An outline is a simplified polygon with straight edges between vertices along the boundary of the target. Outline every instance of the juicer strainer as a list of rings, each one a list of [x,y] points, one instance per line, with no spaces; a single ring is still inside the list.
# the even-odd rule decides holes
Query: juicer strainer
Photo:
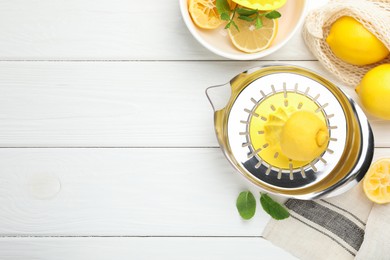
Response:
[[[207,88],[206,93],[215,111],[214,116],[214,125],[220,146],[227,158],[237,171],[249,180],[266,191],[275,194],[302,199],[313,199],[337,195],[349,189],[361,180],[368,169],[372,160],[374,147],[373,135],[366,117],[360,108],[334,84],[313,72],[296,66],[280,65],[272,65],[252,69],[239,74],[227,84]],[[320,155],[309,161],[300,161],[294,160],[282,154],[277,146],[270,144],[270,136],[279,131],[284,119],[288,114],[303,110],[310,111],[323,121],[326,126],[328,137],[325,150]],[[231,92],[227,104],[221,109],[216,109],[210,91],[229,86]]]

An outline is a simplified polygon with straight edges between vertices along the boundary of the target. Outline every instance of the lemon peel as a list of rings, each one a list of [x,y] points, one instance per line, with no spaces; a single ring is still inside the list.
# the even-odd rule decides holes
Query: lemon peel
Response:
[[[343,16],[334,22],[331,26],[330,32],[326,39],[326,41],[331,49],[335,56],[347,63],[354,65],[366,65],[381,61],[384,58],[389,55],[389,51],[386,47],[376,36],[366,29],[363,25],[353,18],[348,16]]]
[[[329,133],[326,124],[312,112],[308,111],[298,111],[293,113],[286,122],[282,129],[280,143],[283,154],[293,160],[302,161],[311,161],[322,154],[326,149],[329,138]]]
[[[298,161],[305,161],[309,162],[313,160],[324,152],[327,146],[329,139],[329,132],[325,123],[317,116],[313,112],[304,110],[298,111],[293,107],[290,106],[286,108],[278,108],[274,113],[269,115],[267,124],[265,124],[264,129],[265,137],[270,146],[278,150],[281,150],[284,155],[293,160]]]
[[[356,91],[365,109],[371,114],[380,118],[390,120],[390,64],[383,64],[372,69],[366,73],[361,82],[356,88]]]

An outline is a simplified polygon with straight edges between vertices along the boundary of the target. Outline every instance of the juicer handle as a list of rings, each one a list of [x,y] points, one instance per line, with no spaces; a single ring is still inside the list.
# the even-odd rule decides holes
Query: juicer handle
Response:
[[[215,112],[224,108],[228,102],[231,96],[232,89],[230,83],[230,82],[227,83],[222,85],[218,85],[209,87],[205,90],[205,93],[212,107]]]
[[[245,86],[250,83],[247,81],[250,80],[250,75],[254,73],[267,67],[284,66],[288,64],[270,63],[269,64],[256,67],[247,70],[239,74],[232,79],[228,83],[221,85],[212,86],[207,88],[205,92],[207,97],[213,108],[214,112],[221,110],[226,107],[232,97],[236,97]]]

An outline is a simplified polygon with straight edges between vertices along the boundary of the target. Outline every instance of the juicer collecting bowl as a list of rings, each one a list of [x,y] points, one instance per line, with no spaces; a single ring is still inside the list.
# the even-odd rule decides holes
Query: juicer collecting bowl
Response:
[[[214,110],[214,125],[218,141],[223,152],[233,167],[247,179],[267,192],[287,197],[301,199],[315,199],[334,196],[343,193],[355,185],[363,178],[371,163],[374,149],[373,133],[365,115],[356,103],[331,82],[313,72],[300,67],[285,65],[272,65],[252,69],[244,72],[233,78],[228,84],[210,87],[205,91]],[[323,149],[311,159],[294,156],[294,147],[291,153],[286,153],[279,139],[286,131],[290,131],[286,136],[291,136],[294,131],[302,135],[313,131],[309,130],[314,127],[314,123],[302,122],[303,125],[295,124],[298,130],[284,128],[291,116],[303,111],[312,115],[323,127],[322,134],[319,139]],[[221,90],[227,91],[227,103],[223,104],[222,108],[217,107],[217,99],[222,97]],[[307,146],[305,140],[295,146],[298,155],[301,146]],[[309,144],[310,133],[307,138]]]

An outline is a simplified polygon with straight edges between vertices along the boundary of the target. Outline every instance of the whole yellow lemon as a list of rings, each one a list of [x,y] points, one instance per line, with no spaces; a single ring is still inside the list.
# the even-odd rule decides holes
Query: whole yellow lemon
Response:
[[[343,16],[333,23],[331,27],[330,32],[326,40],[334,54],[340,59],[352,65],[365,65],[377,62],[383,59],[389,55],[389,51],[383,43],[379,40],[359,22],[353,18],[348,16]]]
[[[301,161],[312,161],[322,153],[326,149],[329,138],[329,132],[324,122],[312,112],[308,111],[298,111],[291,115],[289,119],[286,122],[282,130],[280,143],[283,154],[292,160]]]
[[[390,64],[384,64],[376,67],[367,72],[363,78],[360,83],[356,88],[356,92],[357,92],[362,103],[368,112],[380,118],[386,119],[390,119]]]

